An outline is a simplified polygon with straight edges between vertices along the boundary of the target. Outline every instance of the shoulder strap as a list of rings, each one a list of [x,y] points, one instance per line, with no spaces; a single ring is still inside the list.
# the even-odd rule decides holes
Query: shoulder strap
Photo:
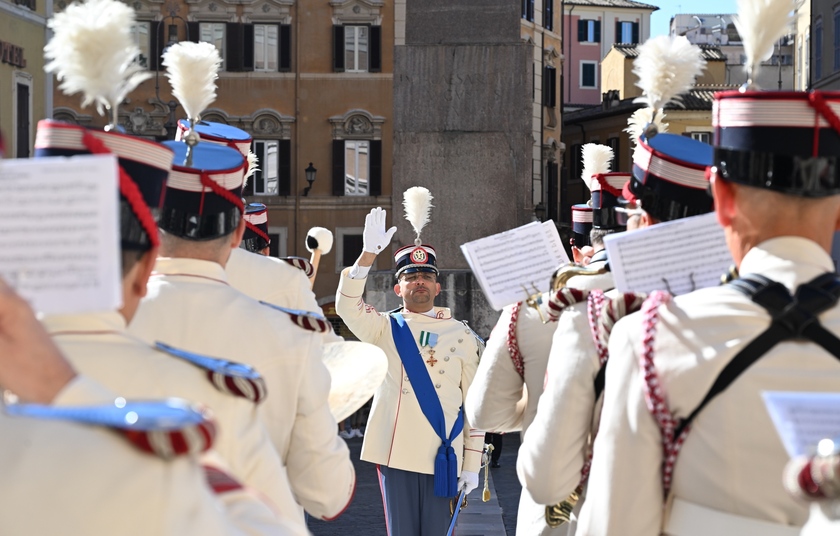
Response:
[[[283,307],[263,301],[258,302],[270,308],[286,313],[290,318],[294,322],[300,327],[306,330],[321,333],[325,333],[330,331],[330,324],[328,320],[321,315],[314,312],[291,309]]]
[[[210,357],[176,348],[158,341],[154,346],[157,350],[190,363],[195,366],[206,371],[208,378],[215,388],[222,392],[247,399],[257,403],[261,402],[267,395],[267,387],[265,381],[257,370],[250,366],[236,362]]]
[[[201,453],[212,447],[216,432],[216,423],[201,410],[180,399],[172,398],[160,401],[134,402],[119,398],[114,404],[87,406],[54,406],[35,404],[9,404],[3,410],[10,416],[44,420],[72,422],[109,428],[119,432],[137,448],[165,459]]]
[[[840,340],[820,324],[818,315],[836,305],[840,296],[840,281],[835,273],[826,273],[798,287],[793,297],[784,285],[757,274],[749,274],[729,283],[732,287],[741,292],[766,309],[773,319],[768,328],[744,347],[723,369],[698,407],[677,425],[674,437],[678,438],[707,404],[725,389],[750,366],[780,342],[791,339],[806,339],[818,344],[840,360]]]

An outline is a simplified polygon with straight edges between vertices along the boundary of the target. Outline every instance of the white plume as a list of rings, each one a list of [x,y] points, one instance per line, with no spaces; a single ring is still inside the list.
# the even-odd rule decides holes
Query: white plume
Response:
[[[328,254],[331,250],[334,240],[333,233],[328,229],[321,227],[313,227],[308,232],[306,239],[306,247],[308,251],[312,252],[316,249],[319,249],[323,255]]]
[[[645,128],[652,122],[655,124],[658,133],[663,133],[668,131],[668,124],[662,120],[667,116],[663,111],[659,111],[653,118],[653,109],[646,107],[636,110],[628,119],[628,126],[624,131],[630,135],[631,142],[635,145]]]
[[[216,81],[221,63],[221,59],[214,45],[206,42],[181,42],[171,46],[163,55],[163,65],[167,67],[167,76],[173,89],[173,95],[179,100],[188,118],[194,120],[198,120],[201,114],[216,98]]]
[[[256,154],[249,150],[247,157],[247,167],[243,182],[242,188],[244,189],[246,186],[249,178],[257,171],[259,171],[259,159]]]
[[[742,39],[746,59],[745,68],[751,80],[755,75],[761,62],[770,58],[774,47],[780,38],[788,32],[795,19],[794,11],[800,4],[800,0],[738,0],[738,12],[733,21]]]
[[[404,197],[403,204],[405,211],[405,217],[411,224],[416,234],[417,241],[419,241],[420,235],[423,228],[430,220],[429,214],[432,207],[431,202],[433,198],[429,190],[423,187],[411,187],[404,192]]]
[[[61,90],[68,95],[81,92],[83,96],[82,107],[95,102],[99,114],[103,113],[103,107],[114,108],[122,102],[127,94],[143,81],[151,77],[152,73],[145,71],[135,60],[140,56],[140,51],[130,31],[135,22],[135,10],[116,0],[87,0],[79,3],[70,3],[64,11],[54,15],[48,25],[55,34],[44,49],[44,56],[49,61],[44,68],[46,72],[55,74]]]
[[[592,189],[593,175],[605,173],[609,173],[611,169],[611,162],[614,156],[613,149],[608,146],[595,143],[589,143],[582,146],[582,159],[583,169],[581,177],[589,188]]]
[[[646,103],[653,110],[659,110],[672,100],[677,100],[678,95],[687,91],[694,83],[695,78],[701,74],[706,64],[699,47],[690,43],[685,36],[658,36],[648,40],[638,47],[638,56],[634,61],[633,73],[639,77],[636,85],[642,89],[643,95],[634,101]]]

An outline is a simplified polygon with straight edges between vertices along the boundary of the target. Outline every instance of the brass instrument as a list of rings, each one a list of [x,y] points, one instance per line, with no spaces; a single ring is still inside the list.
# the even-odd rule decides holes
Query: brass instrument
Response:
[[[578,486],[570,495],[567,499],[556,504],[545,506],[545,515],[546,523],[551,527],[557,527],[570,521],[572,512],[576,505],[583,491],[582,486]]]
[[[552,275],[551,282],[551,290],[556,291],[566,287],[567,282],[572,278],[576,276],[592,276],[606,274],[609,270],[604,266],[596,268],[570,263],[562,266]]]
[[[562,524],[570,521],[571,514],[583,492],[583,488],[580,484],[565,500],[553,505],[547,505],[545,508],[545,515],[546,523],[551,527],[556,527]],[[551,284],[552,291],[556,291],[566,287],[567,283],[572,277],[579,276],[592,276],[604,274],[608,271],[606,267],[594,268],[582,266],[575,264],[568,264],[559,268],[552,277]]]
[[[552,276],[550,282],[550,290],[554,292],[565,287],[567,282],[573,277],[578,276],[592,276],[604,274],[608,271],[606,267],[592,268],[572,263],[561,266]],[[524,284],[522,287],[527,297],[524,301],[526,305],[534,309],[538,312],[542,324],[546,324],[550,321],[544,315],[542,309],[542,293],[537,289],[536,285],[532,283],[533,294]]]

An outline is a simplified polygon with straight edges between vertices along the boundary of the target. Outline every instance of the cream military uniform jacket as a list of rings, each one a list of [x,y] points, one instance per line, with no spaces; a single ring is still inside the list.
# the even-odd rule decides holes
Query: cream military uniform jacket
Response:
[[[472,424],[482,430],[508,432],[521,430],[524,437],[537,411],[537,401],[542,393],[547,361],[555,326],[553,322],[543,323],[538,311],[521,302],[515,326],[515,337],[524,371],[524,380],[517,370],[508,347],[509,331],[512,322],[513,306],[505,307],[488,340],[472,384],[468,392],[465,407],[466,415]],[[543,536],[566,534],[566,527],[549,527],[545,520],[545,506],[536,502],[526,489],[522,487],[517,516],[516,534],[524,536]],[[547,312],[544,306],[549,295],[545,292],[542,297],[543,317],[547,319]]]
[[[583,534],[635,536],[708,534],[709,526],[717,536],[729,536],[734,525],[724,514],[738,516],[741,526],[733,528],[739,535],[796,534],[808,517],[808,504],[794,500],[782,487],[783,470],[789,459],[762,401],[761,391],[840,391],[840,362],[816,344],[792,342],[777,345],[746,370],[696,417],[675,465],[668,508],[663,508],[661,433],[645,402],[644,379],[639,363],[643,333],[641,313],[622,318],[614,327],[609,344],[610,355],[600,428],[597,436],[587,498],[579,522]],[[654,344],[654,364],[672,414],[681,419],[698,407],[722,369],[747,344],[771,324],[767,311],[728,285],[683,294],[660,308]],[[816,243],[796,237],[780,237],[760,243],[746,254],[739,268],[742,274],[759,273],[792,289],[834,269],[832,260]],[[819,315],[823,327],[836,334],[840,332],[840,307]],[[681,513],[703,511],[701,517],[674,515],[678,504]],[[674,527],[679,518],[687,522]]]
[[[351,500],[355,484],[355,474],[346,444],[336,433],[337,425],[330,412],[327,401],[330,385],[329,373],[321,360],[322,337],[295,324],[287,314],[260,303],[231,288],[227,282],[224,269],[217,263],[192,259],[159,258],[147,287],[148,291],[129,327],[129,331],[148,342],[159,341],[191,351],[251,365],[260,372],[267,385],[267,398],[258,406],[259,414],[281,459],[285,462],[294,497],[311,515],[321,518],[333,518],[342,512]]]
[[[124,397],[131,399],[154,399],[177,397],[205,405],[211,409],[218,426],[214,447],[226,464],[226,469],[241,482],[264,495],[272,506],[286,518],[297,518],[303,534],[307,532],[297,512],[297,506],[290,489],[285,467],[270,440],[267,430],[259,417],[257,403],[219,391],[209,381],[206,371],[166,353],[156,350],[126,331],[125,319],[117,312],[72,315],[47,316],[43,321],[52,338],[75,369]]]
[[[111,429],[64,421],[11,417],[0,412],[0,512],[0,534],[8,536],[52,535],[73,536],[268,536],[285,536],[291,534],[266,506],[252,497],[240,496],[221,500],[208,489],[204,474],[195,457],[183,456],[165,460],[141,451]],[[56,406],[92,405],[112,402],[115,396],[88,378],[79,375],[53,400]]]
[[[441,442],[421,410],[394,344],[389,316],[364,303],[362,296],[367,279],[349,279],[346,268],[342,274],[336,298],[336,310],[352,332],[362,341],[380,346],[387,356],[389,365],[386,378],[375,394],[360,458],[369,462],[407,471],[434,475],[434,460]],[[419,341],[420,331],[438,334],[434,367],[428,362],[426,349],[422,351],[427,370],[438,393],[445,418],[447,431],[451,430],[473,379],[479,360],[480,344],[471,330],[464,324],[452,318],[448,308],[435,308],[436,317],[403,311],[403,315],[415,339]],[[484,433],[470,428],[469,420],[465,418],[463,432],[451,444],[456,453],[463,453],[458,460],[458,475],[463,470],[478,472],[480,467]]]
[[[591,434],[597,431],[600,408],[595,397],[594,382],[600,368],[599,358],[591,332],[587,311],[587,301],[564,308],[554,326],[554,332],[545,377],[545,388],[538,404],[536,414],[529,432],[524,436],[517,460],[517,470],[520,482],[540,504],[555,504],[568,498],[580,482],[582,469],[589,456]],[[614,287],[611,273],[594,276],[577,276],[570,279],[566,287],[587,290],[608,290]]]
[[[310,282],[303,271],[277,258],[268,257],[239,248],[234,248],[225,267],[229,285],[252,298],[285,308],[313,312],[324,315],[311,288]],[[344,340],[331,330],[324,334],[324,342],[339,342]]]

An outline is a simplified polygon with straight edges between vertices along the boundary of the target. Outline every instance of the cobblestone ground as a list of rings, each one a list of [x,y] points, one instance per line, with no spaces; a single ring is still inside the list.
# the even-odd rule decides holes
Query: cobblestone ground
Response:
[[[357,480],[355,496],[349,507],[337,520],[330,522],[310,520],[309,527],[314,536],[349,536],[386,535],[386,530],[380,492],[374,464],[359,461],[362,439],[355,438],[347,441],[356,470]],[[521,488],[516,476],[515,463],[520,442],[519,433],[505,435],[500,461],[501,467],[492,469],[494,486],[502,511],[503,521],[508,535],[514,536],[518,503]],[[481,501],[481,487],[470,495],[471,500]],[[484,482],[482,474],[480,484]]]

